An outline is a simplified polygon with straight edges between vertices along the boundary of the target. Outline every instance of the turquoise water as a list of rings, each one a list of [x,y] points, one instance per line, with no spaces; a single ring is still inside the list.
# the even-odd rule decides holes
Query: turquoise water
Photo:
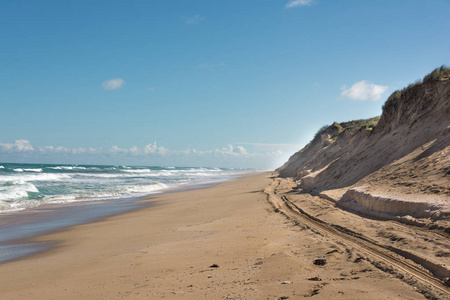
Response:
[[[52,204],[57,203],[61,204],[82,201],[110,200],[143,196],[160,192],[168,188],[174,188],[187,185],[218,182],[227,180],[232,176],[251,172],[247,169],[210,168],[172,167],[131,166],[81,165],[21,164],[5,163],[0,163],[0,213],[16,211],[45,204]]]

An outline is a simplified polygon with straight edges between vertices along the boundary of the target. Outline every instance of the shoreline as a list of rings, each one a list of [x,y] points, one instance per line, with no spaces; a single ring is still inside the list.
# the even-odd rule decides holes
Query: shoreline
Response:
[[[168,193],[175,193],[206,188],[211,187],[220,183],[235,180],[241,177],[250,176],[259,172],[252,172],[232,176],[228,176],[208,182],[189,184],[165,188],[147,195],[134,197],[125,197],[112,199],[79,201],[70,202],[62,204],[54,203],[43,204],[35,207],[26,208],[18,211],[6,212],[0,214],[0,264],[38,254],[43,251],[47,251],[54,247],[53,243],[44,243],[28,242],[34,238],[62,231],[73,226],[99,222],[106,218],[130,212],[148,207],[152,205],[148,200],[155,196]]]
[[[130,166],[90,165],[67,165],[2,163],[0,167],[0,216],[42,207],[46,208],[72,205],[109,200],[120,200],[124,198],[137,198],[174,188],[207,183],[224,181],[237,175],[251,172],[256,170],[227,168],[193,167]]]
[[[262,299],[293,299],[313,296],[317,299],[379,299],[380,295],[385,299],[425,299],[410,286],[375,268],[365,260],[355,262],[347,260],[347,255],[332,241],[294,224],[273,210],[267,201],[267,195],[262,191],[273,182],[269,173],[251,175],[218,184],[208,188],[156,195],[147,200],[152,206],[106,218],[97,222],[69,227],[62,231],[30,239],[35,242],[57,242],[56,248],[0,265],[0,298],[5,299],[143,299]],[[328,264],[324,266],[314,265],[314,260],[326,256]]]

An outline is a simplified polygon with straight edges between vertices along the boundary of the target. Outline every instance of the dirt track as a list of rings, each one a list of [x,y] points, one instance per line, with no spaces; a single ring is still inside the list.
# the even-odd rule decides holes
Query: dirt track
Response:
[[[345,248],[349,254],[356,254],[357,259],[364,259],[380,269],[391,274],[413,286],[430,299],[450,299],[450,289],[448,285],[448,270],[445,264],[439,264],[434,257],[430,259],[426,250],[421,254],[414,249],[417,245],[410,241],[425,236],[428,247],[422,246],[423,242],[418,244],[424,249],[431,248],[438,253],[445,253],[449,248],[447,234],[440,232],[434,232],[389,221],[369,220],[363,222],[371,222],[370,227],[366,224],[354,225],[362,222],[363,218],[354,214],[343,211],[325,200],[318,197],[293,193],[292,184],[287,179],[274,178],[272,185],[265,189],[269,203],[278,211],[299,225],[307,228],[320,235],[327,236]],[[387,232],[379,229],[382,227],[391,229],[394,233],[384,236],[379,232]],[[307,212],[303,207],[310,208],[315,205],[315,213]],[[339,219],[345,216],[345,222],[352,226],[343,226]],[[403,243],[401,247],[395,244],[397,236]],[[364,229],[369,227],[378,229],[374,231]],[[388,239],[389,243],[383,242],[383,239]],[[349,218],[357,220],[352,223]],[[331,210],[334,215],[328,214]]]

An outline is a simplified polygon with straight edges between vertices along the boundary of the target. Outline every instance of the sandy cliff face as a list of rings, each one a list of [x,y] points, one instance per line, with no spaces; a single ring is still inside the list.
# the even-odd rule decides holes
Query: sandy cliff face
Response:
[[[450,79],[416,84],[391,97],[384,105],[381,117],[332,125],[319,131],[315,138],[303,149],[293,155],[288,162],[277,170],[282,177],[295,177],[303,190],[314,193],[325,193],[329,190],[341,190],[334,199],[342,204],[368,212],[392,215],[411,215],[417,217],[449,218],[450,206]],[[405,205],[418,207],[406,209]]]

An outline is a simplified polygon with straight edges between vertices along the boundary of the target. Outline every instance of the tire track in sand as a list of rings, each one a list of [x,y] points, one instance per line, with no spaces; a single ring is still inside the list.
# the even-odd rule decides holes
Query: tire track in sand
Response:
[[[377,268],[395,275],[398,278],[415,287],[429,299],[450,299],[450,288],[442,281],[431,274],[420,266],[387,248],[367,238],[344,227],[327,223],[319,219],[308,214],[299,207],[290,201],[284,196],[278,196],[275,190],[280,181],[275,178],[271,185],[264,190],[267,195],[268,202],[272,205],[276,212],[280,212],[288,218],[297,222],[320,234],[329,236],[337,242],[346,246],[351,247],[357,251],[364,254],[367,260],[373,264]]]

